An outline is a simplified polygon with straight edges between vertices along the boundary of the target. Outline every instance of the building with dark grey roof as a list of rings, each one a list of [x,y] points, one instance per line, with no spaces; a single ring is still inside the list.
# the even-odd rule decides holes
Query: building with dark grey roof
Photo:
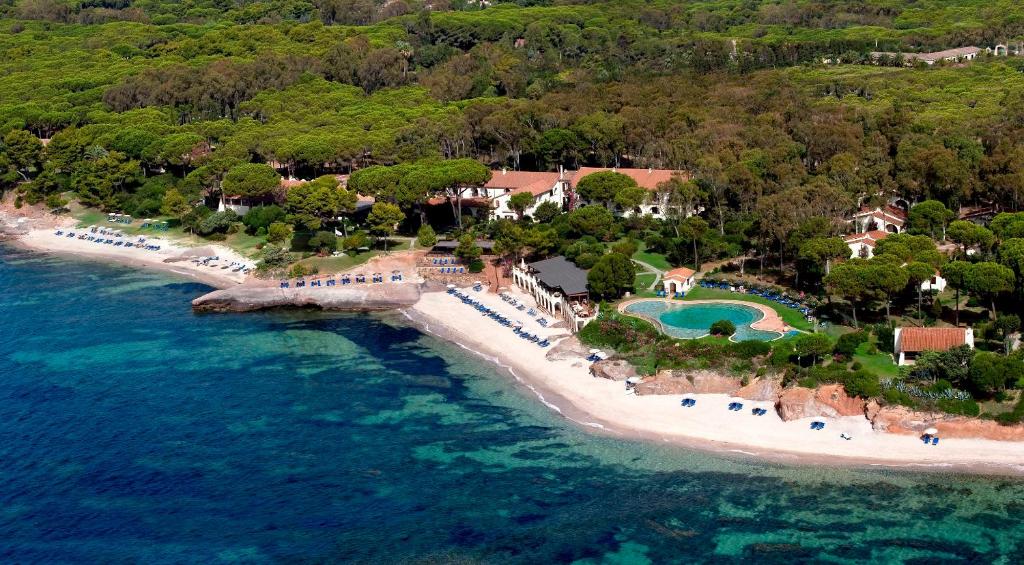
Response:
[[[578,331],[597,315],[597,307],[589,301],[589,294],[587,284],[587,271],[578,267],[562,256],[558,256],[528,264],[524,262],[514,268],[512,274],[515,284],[533,296],[539,307],[552,315],[565,321],[573,331]]]

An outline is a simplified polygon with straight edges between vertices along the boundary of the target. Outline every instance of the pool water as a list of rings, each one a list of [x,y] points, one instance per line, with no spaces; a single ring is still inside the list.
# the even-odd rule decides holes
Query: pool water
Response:
[[[626,305],[625,312],[658,321],[663,332],[670,336],[683,339],[694,339],[708,335],[711,324],[719,320],[728,320],[736,326],[736,332],[731,339],[735,341],[753,340],[766,341],[777,339],[781,334],[776,332],[757,330],[749,327],[763,317],[761,311],[755,308],[738,304],[726,303],[705,303],[699,304],[671,303],[659,300],[645,300]]]

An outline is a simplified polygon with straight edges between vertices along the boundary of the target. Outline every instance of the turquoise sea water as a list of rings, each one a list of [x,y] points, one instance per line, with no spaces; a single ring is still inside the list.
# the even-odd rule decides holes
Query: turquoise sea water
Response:
[[[721,562],[792,563],[809,562],[1024,563],[1024,484],[1020,480],[865,469],[790,467],[590,434],[558,416],[511,379],[459,349],[405,326],[399,317],[282,312],[241,315],[194,315],[187,303],[205,287],[153,274],[0,251],[0,561],[56,563],[305,562],[668,563]]]
[[[736,341],[751,340],[769,341],[780,337],[779,333],[752,329],[750,325],[763,317],[762,313],[757,309],[743,305],[727,303],[707,303],[701,304],[671,303],[661,300],[645,300],[632,303],[625,307],[625,311],[660,321],[662,330],[667,334],[675,338],[692,339],[708,335],[710,326],[715,322],[721,320],[729,320],[736,326],[736,332],[732,338]]]

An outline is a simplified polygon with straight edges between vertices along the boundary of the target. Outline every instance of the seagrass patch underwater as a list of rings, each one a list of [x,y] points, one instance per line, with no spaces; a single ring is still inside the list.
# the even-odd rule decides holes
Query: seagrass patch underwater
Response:
[[[389,562],[430,561],[634,563],[866,561],[891,562],[1024,562],[1024,484],[1021,480],[881,470],[763,464],[674,447],[591,434],[542,405],[529,391],[459,348],[407,327],[399,317],[283,311],[241,315],[195,315],[188,303],[206,287],[161,275],[51,258],[0,247],[0,558],[5,562],[190,562],[249,561]]]

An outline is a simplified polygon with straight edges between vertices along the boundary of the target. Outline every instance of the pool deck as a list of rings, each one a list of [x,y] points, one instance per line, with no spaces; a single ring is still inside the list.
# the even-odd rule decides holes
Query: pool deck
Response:
[[[774,332],[785,334],[791,329],[781,318],[773,308],[759,303],[736,300],[717,299],[699,300],[691,300],[687,301],[669,298],[637,298],[624,301],[618,304],[617,311],[625,315],[637,316],[633,313],[626,312],[625,308],[633,303],[655,301],[659,301],[674,305],[724,304],[733,304],[750,307],[762,312],[762,318],[750,324],[751,328],[755,330]]]

